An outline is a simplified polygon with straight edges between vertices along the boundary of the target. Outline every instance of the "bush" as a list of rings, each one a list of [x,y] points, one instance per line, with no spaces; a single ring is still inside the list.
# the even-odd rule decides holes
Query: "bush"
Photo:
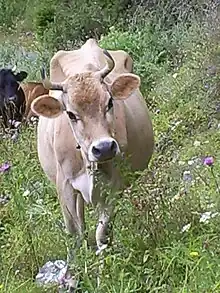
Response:
[[[41,7],[37,10],[35,19],[34,20],[34,29],[38,36],[42,38],[45,32],[49,27],[51,23],[54,23],[55,13],[55,8],[52,6],[46,6],[46,5]]]
[[[25,11],[26,7],[27,0],[15,1],[17,0],[0,0],[0,30],[2,26],[2,31],[7,31],[11,29],[12,28],[16,27],[16,23],[21,21]]]
[[[44,7],[39,10],[37,10],[34,16],[34,30],[40,38],[43,43],[51,50],[55,49],[55,50],[63,48],[73,47],[80,44],[90,37],[94,37],[98,39],[100,35],[107,32],[110,26],[117,22],[122,18],[122,14],[125,13],[128,6],[129,1],[125,0],[107,1],[92,1],[80,0],[75,1],[71,0],[64,3],[55,5],[55,10],[49,6]]]

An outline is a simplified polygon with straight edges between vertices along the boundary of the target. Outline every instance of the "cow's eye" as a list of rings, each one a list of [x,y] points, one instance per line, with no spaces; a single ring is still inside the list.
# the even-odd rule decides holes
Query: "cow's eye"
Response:
[[[108,112],[113,106],[113,100],[112,96],[109,100],[107,110]]]
[[[78,120],[75,114],[70,111],[67,111],[67,113],[68,115],[71,120],[76,122]]]

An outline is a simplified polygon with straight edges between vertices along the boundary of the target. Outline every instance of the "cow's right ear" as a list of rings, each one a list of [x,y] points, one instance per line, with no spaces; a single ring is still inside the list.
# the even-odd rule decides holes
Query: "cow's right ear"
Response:
[[[28,75],[26,71],[21,71],[15,75],[17,81],[20,82],[24,80]]]
[[[55,98],[48,95],[44,95],[40,96],[33,101],[31,105],[31,110],[39,116],[43,116],[47,118],[54,118],[59,116],[63,111],[63,105]]]

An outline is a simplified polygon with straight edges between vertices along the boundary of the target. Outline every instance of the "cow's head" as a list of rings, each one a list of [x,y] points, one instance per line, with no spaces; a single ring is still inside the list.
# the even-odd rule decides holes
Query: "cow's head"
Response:
[[[18,98],[18,90],[20,85],[18,84],[22,81],[27,77],[27,73],[25,71],[21,71],[16,74],[14,73],[15,69],[15,67],[12,69],[1,69],[0,72],[0,99],[2,103],[6,103],[6,104],[12,101],[12,102],[16,102]]]
[[[104,162],[113,158],[120,152],[118,143],[114,137],[114,100],[123,100],[129,97],[132,92],[140,86],[140,78],[133,74],[122,74],[115,79],[112,84],[108,84],[103,80],[113,69],[115,64],[113,59],[107,51],[103,51],[107,58],[107,64],[102,70],[93,72],[88,72],[77,74],[68,78],[62,83],[53,83],[46,79],[44,71],[42,73],[45,87],[54,90],[61,90],[62,94],[59,100],[49,95],[39,96],[32,104],[32,109],[37,115],[41,115],[48,118],[54,118],[60,115],[61,113],[66,112],[76,140],[88,161],[93,162]]]

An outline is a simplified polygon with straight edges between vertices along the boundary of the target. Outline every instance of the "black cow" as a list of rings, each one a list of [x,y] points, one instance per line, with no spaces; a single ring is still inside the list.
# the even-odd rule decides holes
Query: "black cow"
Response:
[[[21,121],[24,113],[25,111],[25,95],[22,88],[20,86],[20,82],[24,80],[27,76],[27,74],[25,71],[21,71],[16,74],[15,74],[13,69],[1,69],[0,72],[0,116],[2,116],[3,123],[4,127],[8,127],[9,119],[14,120]]]

